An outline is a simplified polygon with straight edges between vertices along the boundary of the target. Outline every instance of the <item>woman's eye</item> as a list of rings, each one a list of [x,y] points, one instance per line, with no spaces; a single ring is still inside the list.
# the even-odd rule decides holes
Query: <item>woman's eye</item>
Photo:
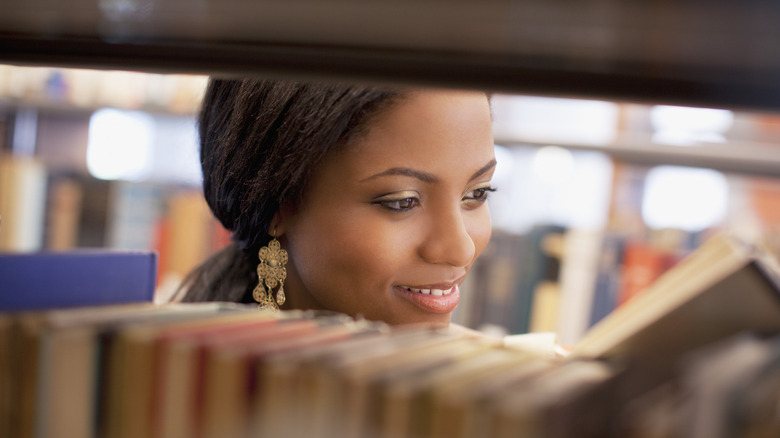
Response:
[[[398,212],[407,211],[419,205],[419,201],[417,198],[410,197],[401,199],[377,201],[377,204],[389,210]]]
[[[487,200],[490,192],[494,192],[497,190],[493,187],[481,187],[471,191],[464,197],[464,201],[479,202],[481,203]]]

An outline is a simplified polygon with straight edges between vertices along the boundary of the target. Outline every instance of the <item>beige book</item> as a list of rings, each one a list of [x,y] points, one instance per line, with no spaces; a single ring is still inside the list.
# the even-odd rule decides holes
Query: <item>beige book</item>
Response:
[[[43,236],[45,217],[47,172],[43,163],[31,157],[18,157],[0,153],[0,250],[9,251],[33,251],[41,249],[43,241]]]
[[[561,303],[561,292],[559,283],[544,280],[540,282],[534,289],[534,295],[530,318],[529,329],[530,332],[555,332],[558,326]]]
[[[594,326],[574,348],[573,357],[598,358],[645,355],[675,354],[741,331],[751,331],[759,333],[780,333],[780,285],[776,260],[768,257],[766,252],[744,244],[724,233],[712,238],[666,273],[647,289]]]
[[[183,339],[166,346],[163,351],[158,351],[158,368],[156,372],[160,373],[158,389],[156,396],[154,419],[152,437],[186,438],[195,436],[194,415],[197,394],[195,382],[198,378],[196,363],[197,359],[197,341],[190,339]]]
[[[557,324],[558,340],[560,344],[567,346],[575,345],[587,330],[589,324],[599,268],[598,264],[602,250],[603,232],[571,228],[565,232],[565,242],[559,277],[560,301],[567,304],[560,307]]]
[[[161,265],[167,268],[167,272],[161,272],[161,276],[173,274],[183,277],[207,258],[210,250],[211,225],[210,218],[212,217],[202,193],[195,191],[178,193],[170,198],[168,207],[169,225],[165,247],[167,251],[160,256],[165,258],[161,261]]]

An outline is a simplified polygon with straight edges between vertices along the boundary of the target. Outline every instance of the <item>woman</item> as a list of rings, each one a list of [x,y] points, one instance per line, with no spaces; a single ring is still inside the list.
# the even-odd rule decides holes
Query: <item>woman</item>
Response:
[[[200,118],[201,153],[205,198],[216,217],[233,233],[234,242],[191,274],[184,301],[221,300],[248,302],[257,301],[284,309],[326,309],[389,323],[432,322],[447,323],[460,298],[459,286],[490,238],[491,226],[486,201],[495,164],[489,103],[485,93],[445,90],[400,89],[264,80],[212,80],[206,93]]]

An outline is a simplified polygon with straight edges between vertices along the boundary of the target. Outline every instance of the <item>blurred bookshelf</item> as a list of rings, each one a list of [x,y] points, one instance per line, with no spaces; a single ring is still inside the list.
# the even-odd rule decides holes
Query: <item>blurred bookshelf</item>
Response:
[[[27,252],[43,250],[64,251],[79,248],[104,248],[160,252],[159,288],[173,289],[187,272],[227,242],[229,238],[210,215],[198,187],[200,183],[194,118],[207,80],[206,76],[44,67],[25,67],[2,65],[0,69],[0,124],[3,128],[3,195],[2,250]],[[135,167],[120,169],[115,166],[134,163]],[[109,149],[101,152],[100,143]]]
[[[241,0],[59,2],[39,0],[0,3],[0,151],[0,252],[64,251],[89,247],[158,251],[157,299],[165,302],[184,274],[231,239],[211,216],[199,194],[194,119],[207,75],[251,75],[474,88],[492,92],[495,138],[500,166],[495,177],[499,190],[489,204],[494,222],[493,240],[463,286],[463,299],[452,321],[495,335],[553,331],[562,345],[576,345],[590,327],[630,300],[719,231],[761,241],[776,254],[780,253],[780,88],[779,6],[770,0],[714,4],[700,0],[646,5],[598,1],[580,3],[534,0],[359,2],[248,2]],[[150,168],[136,169],[134,176],[96,177],[87,157],[93,117],[100,113],[150,127]],[[662,386],[633,402],[621,417],[639,417],[639,430],[670,432],[673,407],[682,401]],[[154,167],[159,162],[185,162],[181,168]],[[693,410],[702,405],[687,399],[682,404]],[[753,388],[754,398],[774,399]]]
[[[780,243],[775,212],[780,204],[780,116],[771,113],[494,93],[492,103],[499,168],[494,181],[500,189],[490,202],[495,237],[464,289],[473,288],[453,318],[467,327],[511,335],[531,331],[555,331],[567,343],[574,343],[592,325],[617,305],[617,291],[631,281],[624,260],[626,246],[644,246],[646,257],[655,258],[653,279],[715,232],[724,230],[753,238],[762,237],[775,249]],[[4,216],[4,236],[19,236],[16,242],[2,239],[4,251],[67,250],[77,248],[109,248],[160,252],[159,300],[164,301],[188,271],[229,242],[229,235],[210,214],[199,192],[200,179],[194,118],[206,83],[207,76],[26,66],[0,65],[0,100],[6,169],[18,169],[18,178],[0,186],[12,192],[5,195]],[[648,195],[648,173],[668,167],[711,172],[725,184],[701,188],[705,193],[717,191],[714,209],[716,218],[692,232],[672,225],[647,224],[643,211]],[[109,111],[150,123],[145,169],[129,175],[98,175],[90,167],[90,137],[96,138],[96,116]],[[532,324],[534,287],[543,285],[546,291],[537,312],[547,313],[545,324]],[[121,156],[119,138],[135,138],[109,127],[110,155]],[[542,254],[540,246],[546,231],[552,231],[556,255]],[[690,192],[681,194],[689,205],[707,197]],[[561,286],[561,280],[573,275],[576,292]],[[662,110],[671,111],[672,128],[663,126]],[[524,272],[529,257],[542,267]],[[598,284],[611,290],[600,297],[594,296]],[[566,252],[580,253],[582,268]],[[679,215],[698,215],[690,207]],[[563,323],[580,320],[575,329]],[[141,150],[136,143],[124,149]],[[140,131],[138,124],[126,129]]]

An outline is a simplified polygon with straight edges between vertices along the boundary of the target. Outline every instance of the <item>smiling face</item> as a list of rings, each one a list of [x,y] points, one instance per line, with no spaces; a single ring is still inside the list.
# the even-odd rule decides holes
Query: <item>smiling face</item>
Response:
[[[489,240],[491,227],[486,201],[495,164],[489,105],[486,96],[480,93],[452,91],[421,91],[412,93],[376,117],[366,132],[341,152],[327,157],[312,176],[301,204],[295,207],[283,206],[278,216],[277,233],[290,256],[285,292],[289,298],[284,308],[323,308],[391,323],[432,322],[447,323],[460,298],[459,286]]]

